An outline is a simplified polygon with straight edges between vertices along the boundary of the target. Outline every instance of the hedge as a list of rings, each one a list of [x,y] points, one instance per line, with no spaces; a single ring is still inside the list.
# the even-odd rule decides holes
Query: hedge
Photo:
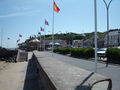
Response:
[[[109,61],[113,61],[114,62],[119,61],[120,64],[120,49],[116,48],[109,48],[106,53],[107,58]]]
[[[69,54],[73,57],[82,58],[89,58],[94,57],[94,49],[92,48],[55,48],[54,51],[55,52],[62,54]],[[120,49],[116,48],[109,48],[108,50],[107,48],[106,55],[106,56],[109,61],[115,63],[113,62],[117,63],[120,63]]]
[[[63,54],[66,55],[64,54],[69,54],[70,53],[70,49],[68,48],[56,48],[55,47],[54,52],[58,52],[58,53]]]
[[[94,57],[94,49],[90,48],[55,48],[54,51],[55,52],[62,54],[69,54],[73,57],[85,58],[89,58]]]
[[[75,57],[84,58],[89,58],[94,57],[94,49],[90,48],[72,48],[71,51],[71,56]]]

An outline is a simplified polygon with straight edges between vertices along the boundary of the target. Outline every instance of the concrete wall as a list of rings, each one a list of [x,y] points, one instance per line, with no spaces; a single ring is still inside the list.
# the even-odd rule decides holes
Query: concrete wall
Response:
[[[36,71],[38,72],[43,83],[44,89],[45,90],[111,90],[112,88],[112,82],[110,78],[100,75],[96,73],[85,70],[71,65],[60,61],[53,57],[47,56],[46,56],[44,52],[34,52],[34,55],[33,55],[35,62],[36,60],[38,70]]]
[[[28,53],[24,51],[20,50],[18,50],[17,58],[16,61],[19,62],[27,61],[28,55]]]

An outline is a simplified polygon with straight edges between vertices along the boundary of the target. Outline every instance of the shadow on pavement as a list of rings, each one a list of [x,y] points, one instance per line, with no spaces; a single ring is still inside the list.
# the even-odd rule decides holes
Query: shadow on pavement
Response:
[[[82,83],[75,88],[75,90],[91,90],[91,87],[83,84],[95,73],[93,72],[91,73],[84,79]]]
[[[23,90],[40,90],[39,85],[39,77],[36,70],[37,70],[37,66],[33,58],[29,60],[28,59],[28,63],[27,70],[25,80]]]

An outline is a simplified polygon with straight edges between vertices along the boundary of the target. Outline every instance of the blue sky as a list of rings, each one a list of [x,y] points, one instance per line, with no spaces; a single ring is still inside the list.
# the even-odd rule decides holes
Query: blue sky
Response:
[[[33,35],[38,33],[39,30],[40,32],[40,27],[44,27],[44,22],[45,18],[49,23],[49,26],[46,26],[46,30],[45,30],[47,34],[51,32],[52,30],[52,0],[0,0],[0,30],[4,30],[3,31],[3,46],[7,48],[7,44],[9,48],[13,48],[16,47],[16,40],[19,39],[19,36],[17,35],[21,34],[23,36],[20,41],[21,42],[25,41],[30,35]],[[55,13],[55,33],[57,33],[60,31],[63,33],[69,32],[82,33],[90,32],[94,32],[94,0],[55,0],[60,9],[60,11],[59,13]],[[110,12],[110,29],[120,28],[120,0],[113,0],[113,1],[111,4],[109,14]],[[104,32],[105,30],[106,32],[106,9],[104,4],[102,0],[97,0],[97,4],[98,20],[98,31]],[[9,37],[11,39],[7,42],[7,38]],[[1,39],[1,31],[0,32],[0,41]],[[44,33],[42,32],[41,32],[42,34]],[[110,0],[105,0],[108,1]]]

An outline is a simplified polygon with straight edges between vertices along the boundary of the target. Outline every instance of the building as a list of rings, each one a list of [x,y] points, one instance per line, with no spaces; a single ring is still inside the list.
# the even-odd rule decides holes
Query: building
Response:
[[[107,39],[108,41],[108,47],[116,47],[120,46],[120,29],[114,29],[116,30],[112,30],[108,31],[108,35],[107,37],[107,33],[106,31],[105,39],[105,43],[104,43],[107,48]]]
[[[74,48],[82,47],[83,46],[82,43],[83,45],[83,40],[73,40],[72,45]]]
[[[54,45],[54,48],[58,47],[56,48],[61,47],[67,47],[67,45],[65,41],[63,40],[54,40],[54,43],[52,44],[52,41],[53,40],[45,40],[45,43],[44,40],[38,40],[37,38],[33,38],[31,39],[27,39],[25,42],[21,43],[18,44],[19,48],[20,49],[29,51],[36,50],[41,50],[41,51],[45,49],[46,50],[51,50],[52,49],[52,45],[53,45]]]

